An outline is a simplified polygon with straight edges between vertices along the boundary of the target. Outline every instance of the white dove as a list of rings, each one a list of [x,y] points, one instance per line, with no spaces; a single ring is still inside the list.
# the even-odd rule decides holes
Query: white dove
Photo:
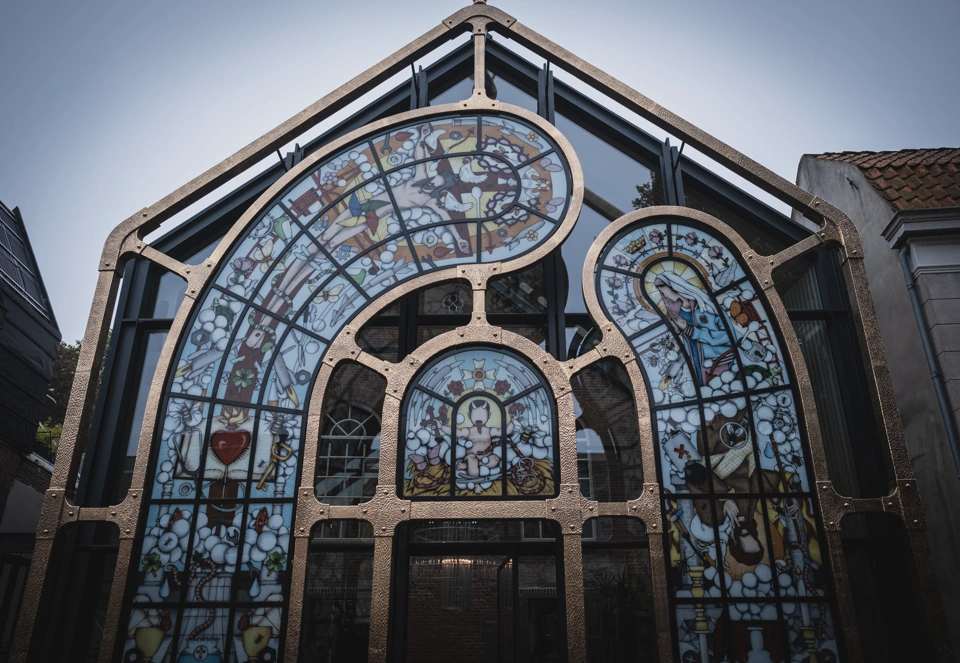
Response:
[[[478,183],[483,182],[487,179],[488,175],[484,173],[475,173],[472,169],[472,158],[463,158],[463,164],[460,169],[458,175],[459,180],[466,183]]]
[[[448,132],[446,129],[439,129],[433,130],[431,125],[428,124],[423,127],[422,132],[423,140],[427,147],[432,151],[436,150],[440,136]]]
[[[474,203],[465,203],[460,201],[453,195],[449,191],[445,191],[443,195],[439,200],[441,206],[448,211],[465,212],[469,211],[474,207]]]

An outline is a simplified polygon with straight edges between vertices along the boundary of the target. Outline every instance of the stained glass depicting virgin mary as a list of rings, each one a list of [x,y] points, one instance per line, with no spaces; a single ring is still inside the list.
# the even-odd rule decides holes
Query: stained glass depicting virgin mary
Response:
[[[723,321],[711,297],[703,288],[701,279],[692,267],[678,262],[669,261],[658,263],[651,268],[644,280],[647,297],[660,308],[667,321],[685,346],[701,385],[706,385],[716,378],[722,379],[724,375],[736,370],[735,353]]]

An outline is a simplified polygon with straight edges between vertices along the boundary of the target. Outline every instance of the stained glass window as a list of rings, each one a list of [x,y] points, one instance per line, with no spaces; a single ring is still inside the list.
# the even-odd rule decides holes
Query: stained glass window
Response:
[[[420,274],[460,264],[509,261],[541,245],[557,230],[570,205],[572,184],[566,159],[540,130],[511,115],[470,115],[426,119],[369,137],[318,163],[278,195],[232,244],[207,290],[198,298],[174,359],[159,419],[158,447],[147,489],[150,500],[137,555],[136,588],[129,616],[125,656],[171,655],[178,660],[265,660],[263,655],[283,656],[279,638],[287,599],[295,489],[300,480],[300,452],[312,385],[329,344],[350,320],[381,293]],[[555,434],[553,407],[545,389],[523,391],[506,373],[488,389],[470,384],[477,397],[447,414],[449,421],[488,410],[487,428],[502,431],[483,455],[473,434],[451,438],[454,468],[448,485],[459,494],[552,495]],[[363,431],[331,427],[318,480],[337,500],[354,502],[365,494],[376,474],[376,441],[364,423]],[[334,436],[364,438],[350,453]],[[514,365],[522,379],[534,374],[519,359]],[[424,448],[426,466],[433,468],[437,452]],[[360,411],[349,410],[342,422],[360,421]],[[501,382],[512,382],[511,394],[499,391]]]
[[[596,270],[595,285],[604,311],[631,343],[646,380],[653,418],[666,539],[665,546],[678,649],[681,661],[810,659],[837,660],[838,654],[828,576],[821,548],[823,533],[816,512],[807,451],[800,426],[792,369],[781,348],[780,335],[759,290],[725,242],[697,224],[654,219],[632,225],[606,245]]]
[[[458,349],[436,359],[421,371],[405,400],[401,429],[404,442],[401,483],[403,496],[420,498],[539,497],[552,496],[556,491],[554,462],[557,444],[555,401],[542,376],[525,360],[500,348],[478,346]]]

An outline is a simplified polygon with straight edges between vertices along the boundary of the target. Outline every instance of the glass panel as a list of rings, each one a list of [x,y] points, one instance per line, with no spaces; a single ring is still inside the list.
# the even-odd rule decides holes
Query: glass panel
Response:
[[[662,204],[664,200],[660,181],[658,164],[644,164],[632,158],[563,115],[556,114],[555,125],[573,146],[583,169],[586,187],[617,208],[623,213],[643,207]]]
[[[315,377],[327,344],[321,339],[299,329],[290,329],[280,343],[280,351],[275,355],[267,376],[264,400],[266,405],[295,409],[305,409]]]
[[[586,307],[583,299],[582,284],[582,274],[587,254],[594,241],[605,228],[609,225],[609,221],[591,208],[585,205],[582,209],[577,224],[562,245],[562,252],[563,262],[566,269],[567,289],[565,307],[566,313],[586,313]]]
[[[821,279],[818,266],[818,259],[804,256],[777,267],[773,273],[774,282],[785,306],[788,310],[817,309],[826,308],[828,303],[823,301],[821,294]]]
[[[131,612],[125,633],[124,652],[124,661],[135,661],[139,660],[158,661],[170,660],[171,647],[178,614],[176,610],[165,610],[158,608],[136,607]]]
[[[155,500],[146,506],[150,525],[137,555],[155,575],[155,565],[179,555],[178,579],[170,577],[164,592],[181,602],[175,635],[166,657],[201,654],[255,660],[274,655],[285,591],[280,588],[288,563],[287,529],[291,526],[305,411],[313,382],[329,343],[355,315],[383,292],[427,270],[463,262],[512,259],[546,241],[566,212],[571,192],[565,157],[529,124],[500,111],[494,115],[455,115],[397,128],[350,146],[292,182],[229,248],[209,290],[201,294],[179,348],[165,398],[154,481],[146,489]],[[316,479],[324,498],[350,504],[371,497],[378,470],[379,402],[374,411],[344,388],[336,427],[327,418]],[[503,411],[503,434],[496,434],[501,456],[506,462],[507,426],[521,452],[504,464],[501,476],[516,475],[517,492],[534,484],[522,472],[541,480],[536,489],[552,491],[552,464],[556,438],[553,405],[543,394],[513,392],[510,404],[499,382],[517,379],[492,361],[509,362],[506,354],[490,353],[496,380],[478,387]],[[378,341],[379,353],[396,359],[400,334],[384,327]],[[222,601],[213,617],[185,605],[209,594]],[[467,302],[445,294],[439,305],[468,313]],[[521,361],[514,368],[539,386],[542,379]],[[166,527],[188,528],[191,533],[181,538]],[[441,328],[420,327],[421,340]],[[258,602],[277,599],[279,604],[261,608]],[[243,633],[257,633],[253,647]],[[453,489],[453,473],[448,473],[448,491]],[[446,382],[463,379],[459,371]],[[452,437],[453,421],[445,422]]]
[[[541,385],[544,381],[525,361],[511,354],[483,347],[456,350],[433,361],[417,379],[417,387],[407,396],[402,426],[405,445],[403,468],[404,481],[403,494],[438,497],[450,494],[457,496],[542,495],[554,493],[554,458],[557,441],[553,399]]]
[[[157,318],[174,318],[186,292],[187,282],[181,276],[172,272],[167,272],[160,277],[158,290],[153,310],[152,317]]]
[[[234,654],[238,663],[258,663],[278,660],[278,651],[280,647],[280,638],[282,631],[282,609],[278,606],[259,606],[235,610],[233,625]]]
[[[744,276],[744,270],[733,250],[704,228],[686,223],[667,226],[637,223],[612,239],[601,256],[602,268],[596,283],[602,302],[621,332],[629,336],[655,405],[654,434],[659,443],[659,474],[663,497],[670,593],[673,599],[681,661],[802,660],[801,656],[838,660],[826,588],[829,578],[821,548],[820,525],[811,496],[812,485],[790,372],[777,331],[767,313],[769,306]],[[659,319],[646,327],[637,322],[637,308],[645,308]]]
[[[3,642],[8,647],[16,636],[15,628],[18,609],[26,601],[39,597],[41,608],[37,618],[43,629],[33,641],[28,660],[63,663],[79,660],[98,660],[108,604],[113,586],[114,573],[117,563],[119,529],[113,523],[71,522],[57,531],[56,544],[41,597],[29,596],[35,589],[27,584],[34,542],[33,537],[17,542],[18,536],[4,537],[4,544],[19,550],[6,549],[3,553],[2,585],[4,590],[3,619]],[[121,623],[117,637],[123,643],[124,629]],[[4,649],[4,660],[8,660],[9,649]]]
[[[719,219],[728,225],[742,237],[747,244],[761,255],[772,255],[781,251],[788,246],[784,241],[763,230],[758,223],[748,220],[743,213],[736,211],[734,207],[717,201],[722,198],[718,194],[710,195],[707,189],[695,183],[693,179],[684,174],[683,181],[684,194],[686,206],[706,213]]]
[[[170,398],[167,402],[162,424],[160,458],[157,466],[153,484],[153,496],[157,498],[192,499],[195,495],[203,458],[205,452],[204,445],[207,427],[207,418],[210,407],[209,403],[180,398]]]
[[[406,410],[408,423],[405,435],[405,447],[403,467],[403,494],[407,496],[445,496],[450,494],[451,469],[450,458],[451,412],[453,407],[448,403],[417,389],[410,395]]]
[[[810,482],[802,444],[795,400],[792,391],[786,390],[758,395],[753,395],[750,399],[754,422],[754,431],[761,470],[770,474],[765,483],[765,490],[772,492],[810,492],[814,489]],[[745,427],[749,427],[749,423],[743,422]]]
[[[695,266],[685,261],[669,260],[653,264],[643,275],[645,297],[667,320],[691,365],[692,371],[703,396],[742,391],[742,384],[735,380],[737,366],[730,337],[719,309],[706,287],[703,267],[697,262]],[[709,387],[709,395],[702,387]]]
[[[515,634],[517,661],[550,661],[561,660],[561,649],[566,647],[562,637],[565,615],[561,615],[559,608],[560,604],[557,591],[558,579],[556,560],[553,556],[539,556],[521,555],[515,562],[519,594],[520,627]]]
[[[168,332],[149,332],[145,338],[145,346],[139,383],[127,440],[127,444],[122,473],[122,477],[115,484],[113,495],[115,504],[124,495],[129,487],[137,453],[146,403],[159,359],[160,354]]]
[[[468,284],[464,282],[454,282],[422,290],[417,294],[418,310],[419,315],[468,315],[472,313],[473,307],[473,292]]]
[[[538,313],[547,311],[546,289],[544,267],[542,263],[539,263],[517,273],[508,274],[490,280],[486,296],[487,312],[491,314],[500,313]]]
[[[476,262],[476,223],[449,224],[443,225],[439,216],[423,220],[423,224],[415,225],[413,221],[407,225],[413,226],[410,236],[413,242],[421,267],[425,269],[437,269],[459,264]]]
[[[847,514],[841,521],[844,553],[848,580],[853,600],[865,660],[889,663],[906,660],[935,660],[928,623],[925,617],[907,532],[902,523],[894,515],[884,514]]]
[[[657,645],[648,541],[642,525],[639,521],[623,518],[598,518],[586,522],[584,527],[583,570],[587,659],[591,663],[634,663],[656,660]],[[607,542],[621,544],[614,547],[603,546]],[[586,535],[588,531],[594,534],[591,538]],[[622,545],[629,542],[634,545]]]
[[[700,409],[696,404],[687,406],[656,410],[656,422],[659,433],[661,473],[665,491],[676,493],[699,492],[708,491],[710,486],[707,455],[706,451],[703,447],[701,430],[702,414]]]
[[[185,296],[187,282],[178,275],[168,271],[160,278],[157,295],[154,305],[152,317],[157,318],[174,318]],[[219,244],[221,238],[217,238],[202,249],[186,259],[184,263],[190,265],[198,265],[209,257]]]
[[[179,639],[176,648],[178,662],[204,661],[211,657],[214,661],[226,659],[228,643],[229,618],[230,610],[223,608],[187,608],[182,612],[183,617],[179,625]]]
[[[325,284],[336,271],[334,263],[312,240],[308,234],[302,234],[290,246],[274,265],[272,275],[265,279],[254,298],[254,302],[274,315],[287,320],[295,318],[304,304],[321,285]]]
[[[503,103],[511,104],[525,108],[533,112],[537,112],[537,101],[535,97],[497,75],[496,73],[488,71],[486,80],[487,90],[487,96]],[[451,87],[444,91],[431,97],[429,105],[433,106],[458,102],[472,96],[474,85],[472,75],[456,83]]]
[[[612,359],[593,364],[575,375],[571,381],[575,400],[575,412],[577,419],[577,455],[581,492],[590,499],[601,501],[624,501],[639,497],[643,489],[643,474],[637,413],[630,379],[623,366]]]
[[[411,521],[409,525],[409,539],[411,543],[519,542],[532,539],[543,540],[553,540],[559,536],[558,525],[554,521],[538,520],[523,521],[515,520],[425,520],[423,521]]]
[[[220,362],[227,350],[232,335],[240,324],[244,305],[232,296],[217,290],[211,290],[199,306],[195,317],[188,331],[177,361],[171,391],[192,396],[209,395],[215,387],[213,374],[220,369]]]
[[[371,323],[363,327],[356,337],[357,344],[360,349],[380,359],[394,363],[399,360],[399,330],[397,317],[392,315],[393,324],[390,324],[383,314],[378,314]]]
[[[302,628],[301,661],[323,661],[331,663],[352,663],[367,661],[373,565],[372,529],[367,540],[371,545],[360,548],[337,548],[337,538],[323,538],[317,529],[310,540],[310,550],[308,554]],[[329,521],[319,527],[323,530],[340,530],[341,521]],[[353,527],[359,526],[361,521],[352,521]]]
[[[381,375],[359,364],[346,363],[338,367],[330,378],[325,396],[316,468],[315,485],[317,497],[327,504],[356,504],[374,497],[378,478],[381,418],[386,382]]]
[[[677,253],[693,258],[704,271],[706,278],[706,285],[712,290],[719,290],[745,277],[742,267],[723,243],[707,234],[687,226],[680,224],[672,226],[673,237],[672,246]]]
[[[648,388],[652,394],[652,404],[659,407],[672,403],[677,403],[697,397],[697,387],[691,375],[691,366],[683,350],[683,344],[666,325],[659,325],[651,330],[642,332],[630,341],[647,378]]]
[[[703,602],[696,604],[684,604],[676,606],[675,612],[676,628],[678,632],[680,660],[684,663],[697,663],[729,660],[726,655],[726,639],[719,625],[725,622],[725,612],[722,606],[712,603]]]
[[[857,497],[861,495],[857,472],[857,458],[852,447],[839,377],[835,365],[827,320],[794,320],[794,326],[813,388],[826,458],[831,479],[834,483],[839,494]]]
[[[473,92],[474,83],[471,76],[459,81],[446,90],[430,97],[429,105],[434,106],[458,102],[471,97]]]
[[[181,596],[181,581],[186,564],[193,522],[193,504],[157,504],[150,506],[145,525],[145,532],[141,542],[141,555],[137,565],[137,587],[135,601],[143,603],[178,603]],[[206,514],[199,514],[197,521],[201,528],[207,526]]]
[[[533,112],[537,112],[537,101],[535,97],[492,72],[487,72],[488,80],[492,79],[496,94],[491,95],[488,91],[488,95],[503,103],[511,104],[525,108]],[[471,96],[469,90],[465,96],[454,100],[455,101]]]
[[[216,284],[237,296],[248,299],[252,297],[264,274],[269,271],[275,259],[281,255],[289,242],[299,231],[299,226],[290,220],[286,212],[278,205],[265,213],[257,223],[221,261],[222,266]]]
[[[218,378],[217,398],[221,399],[252,404],[258,401],[263,384],[264,370],[271,360],[277,343],[287,329],[287,325],[272,317],[249,307],[243,316],[235,338],[227,351],[224,363]]]
[[[293,497],[298,473],[303,417],[289,413],[273,411],[262,411],[259,418],[257,438],[252,460],[250,495],[257,499]]]
[[[720,296],[721,308],[726,318],[735,341],[742,371],[736,375],[735,381],[743,381],[736,389],[732,383],[730,392],[736,391],[745,385],[747,389],[758,389],[774,387],[787,384],[788,376],[786,365],[777,334],[764,305],[760,300],[753,286],[747,282],[729,289]]]
[[[237,483],[245,483],[249,475],[251,459],[250,449],[254,447],[254,431],[257,413],[247,408],[219,404],[214,406],[209,438],[203,459],[202,480],[202,494],[206,496],[235,498],[239,496],[242,489]],[[262,462],[264,450],[258,448],[257,459]]]
[[[456,653],[456,660],[466,663],[483,663],[498,659],[500,652],[512,652],[514,647],[513,630],[509,619],[504,619],[500,609],[512,587],[508,571],[503,571],[510,559],[503,555],[473,555],[455,556],[411,556],[409,560],[409,584],[406,611],[406,660],[428,663],[446,663],[451,660],[452,646]],[[502,580],[507,573],[507,581]]]

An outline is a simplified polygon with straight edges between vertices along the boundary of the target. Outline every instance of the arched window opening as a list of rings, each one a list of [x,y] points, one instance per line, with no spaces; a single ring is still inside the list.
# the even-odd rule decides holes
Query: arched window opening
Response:
[[[592,364],[575,375],[571,380],[575,401],[575,414],[577,418],[577,455],[579,480],[582,494],[590,500],[620,502],[637,498],[643,490],[643,477],[638,420],[632,385],[623,365],[613,360],[604,360]]]
[[[378,477],[381,416],[386,383],[381,375],[362,365],[347,362],[338,367],[331,376],[325,395],[316,465],[315,486],[318,499],[327,504],[357,504],[374,496]]]
[[[543,377],[524,359],[501,348],[475,346],[456,349],[433,360],[423,369],[405,398],[401,426],[404,449],[398,477],[402,496],[421,498],[509,497],[514,498],[552,496],[557,490],[554,462],[558,446],[555,401]]]
[[[646,381],[653,417],[666,539],[665,549],[680,659],[740,658],[744,652],[763,651],[774,661],[808,652],[835,657],[840,654],[831,608],[832,585],[822,550],[824,536],[817,512],[792,365],[781,348],[780,333],[756,284],[748,277],[736,252],[709,230],[685,218],[661,217],[636,223],[617,234],[604,248],[596,272],[596,291],[606,314],[629,340]]]

